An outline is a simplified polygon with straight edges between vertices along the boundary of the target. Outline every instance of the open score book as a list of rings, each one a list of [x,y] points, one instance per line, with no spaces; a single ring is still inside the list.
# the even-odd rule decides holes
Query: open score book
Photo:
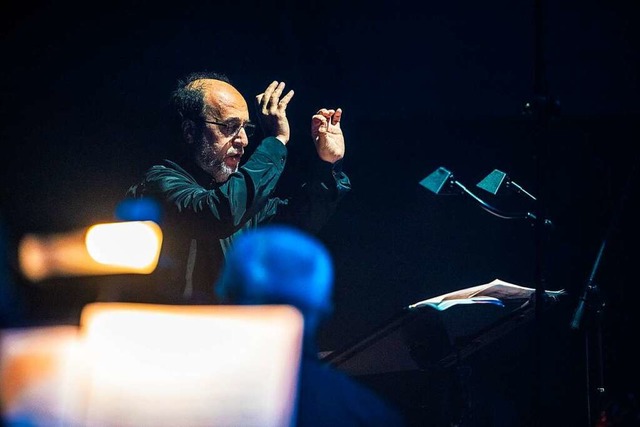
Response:
[[[495,279],[488,283],[458,290],[420,301],[409,306],[410,310],[426,306],[431,306],[437,310],[442,311],[455,305],[464,304],[492,304],[504,306],[503,300],[529,300],[535,293],[536,289],[513,284],[499,279]],[[545,294],[554,300],[561,296],[566,294],[566,290],[545,290]]]

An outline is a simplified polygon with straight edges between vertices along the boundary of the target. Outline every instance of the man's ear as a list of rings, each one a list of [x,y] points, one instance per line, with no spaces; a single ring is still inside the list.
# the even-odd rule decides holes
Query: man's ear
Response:
[[[190,144],[194,142],[195,136],[195,125],[193,121],[191,120],[184,120],[181,125],[182,129],[182,134],[184,139],[187,144]]]

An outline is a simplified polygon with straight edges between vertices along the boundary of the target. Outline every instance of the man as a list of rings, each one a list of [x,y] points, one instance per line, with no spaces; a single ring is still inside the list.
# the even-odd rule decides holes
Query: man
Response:
[[[228,252],[224,269],[215,288],[221,302],[244,305],[284,304],[294,306],[301,312],[304,321],[303,348],[299,377],[297,416],[295,425],[299,427],[324,426],[392,427],[405,425],[405,419],[398,410],[372,391],[341,372],[319,360],[316,345],[317,330],[332,311],[332,297],[334,274],[332,259],[324,245],[309,234],[285,225],[267,225],[254,230],[248,231],[238,238]]]
[[[285,166],[290,133],[286,110],[295,92],[291,90],[284,94],[285,83],[274,81],[256,98],[259,118],[265,137],[242,166],[241,161],[256,125],[251,123],[247,101],[225,76],[217,73],[201,72],[191,74],[179,82],[172,96],[172,103],[179,117],[185,150],[184,157],[177,162],[167,160],[150,168],[139,183],[128,189],[127,197],[152,198],[160,203],[164,214],[161,221],[164,238],[160,261],[152,279],[156,288],[154,299],[174,303],[215,303],[211,286],[216,280],[224,260],[224,254],[239,233],[268,222],[288,222],[311,232],[317,232],[334,211],[337,203],[350,189],[350,181],[341,169],[345,148],[340,122],[342,109],[320,109],[312,118],[311,131],[320,164],[312,180],[300,184],[300,193],[286,199],[272,196]]]

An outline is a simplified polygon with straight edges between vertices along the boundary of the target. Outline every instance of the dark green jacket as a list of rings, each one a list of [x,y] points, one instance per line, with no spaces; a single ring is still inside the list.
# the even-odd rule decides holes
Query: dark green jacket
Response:
[[[213,183],[211,177],[194,164],[186,162],[182,166],[166,159],[162,164],[152,166],[145,174],[141,182],[129,188],[127,197],[150,197],[159,202],[164,212],[160,224],[163,231],[163,242],[159,265],[150,278],[152,288],[149,294],[142,297],[150,302],[183,303],[215,303],[213,288],[223,263],[225,251],[240,232],[267,222],[284,222],[314,233],[318,232],[334,211],[338,202],[352,188],[349,179],[341,170],[341,161],[333,165],[323,162],[309,181],[302,183],[297,193],[287,198],[273,196],[287,159],[287,148],[275,138],[271,137],[263,140],[244,165],[223,184]]]

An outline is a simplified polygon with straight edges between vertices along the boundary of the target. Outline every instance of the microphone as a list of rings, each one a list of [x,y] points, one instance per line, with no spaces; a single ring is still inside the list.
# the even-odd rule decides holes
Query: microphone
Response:
[[[530,198],[531,200],[535,201],[538,199],[528,192],[519,185],[510,179],[506,173],[496,169],[494,169],[491,173],[481,180],[476,186],[496,196],[501,189],[510,190],[523,194]]]
[[[516,193],[523,194],[533,201],[537,201],[537,198],[527,191],[517,183],[511,180],[505,172],[495,169],[479,182],[476,186],[494,195],[498,195],[498,193],[508,191],[515,191]],[[545,226],[553,228],[554,224],[550,219],[544,219],[543,223]],[[535,219],[535,215],[531,218]]]
[[[440,167],[420,181],[419,184],[431,191],[437,195],[456,195],[463,194],[464,190],[460,186],[450,171],[443,167]]]
[[[536,220],[535,215],[529,212],[521,213],[510,213],[504,212],[494,207],[483,200],[468,189],[460,182],[456,180],[450,171],[443,167],[438,168],[418,183],[437,195],[451,195],[466,194],[476,201],[481,208],[494,215],[504,219],[521,219]]]

